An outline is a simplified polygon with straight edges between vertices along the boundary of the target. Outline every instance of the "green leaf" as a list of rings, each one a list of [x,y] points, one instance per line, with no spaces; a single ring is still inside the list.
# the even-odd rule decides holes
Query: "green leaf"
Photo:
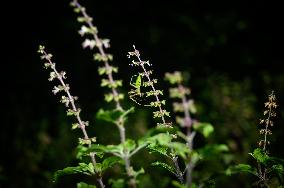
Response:
[[[106,111],[102,109],[101,109],[97,112],[96,117],[101,120],[103,120],[109,122],[116,123],[116,120],[117,122],[119,118],[123,118],[121,119],[126,120],[129,113],[133,113],[135,108],[133,107],[131,107],[131,108],[125,111],[115,110],[106,110]]]
[[[93,171],[94,169],[97,173],[101,174],[102,172],[102,164],[100,163],[96,163],[94,167],[93,165]]]
[[[86,183],[82,182],[78,183],[77,184],[77,188],[96,188],[96,186],[94,185],[90,185]]]
[[[209,123],[202,123],[198,122],[193,124],[193,128],[198,132],[200,133],[206,138],[210,136],[210,134],[214,132],[214,127]]]
[[[123,143],[123,148],[130,153],[132,151],[136,148],[136,144],[134,140],[128,139]]]
[[[82,145],[78,145],[77,148],[77,153],[76,158],[81,160],[84,156],[88,156],[91,152],[95,152],[98,157],[102,158],[104,154],[104,148],[107,147],[102,145],[96,144],[92,144],[91,147],[84,146]]]
[[[157,143],[163,146],[169,146],[170,142],[171,144],[172,136],[170,134],[164,133],[160,133],[158,134],[148,138],[149,143]]]
[[[168,156],[167,151],[168,151],[168,147],[164,146],[162,146],[155,144],[151,144],[146,147],[151,151],[149,152],[156,152],[162,155],[167,156]]]
[[[174,180],[173,182],[172,180],[172,184],[174,187],[181,188],[187,188],[186,185],[184,185],[179,182]]]
[[[119,155],[123,155],[123,145],[119,144],[120,145],[109,145],[104,148],[103,147],[103,151],[109,153],[113,153],[113,154],[115,153]]]
[[[212,145],[206,145],[205,147],[198,149],[198,152],[201,158],[204,159],[209,159],[213,157],[211,156],[217,155],[221,153],[229,151],[228,147],[226,146],[228,145],[222,144],[214,144]]]
[[[176,172],[175,168],[167,164],[162,162],[157,161],[151,164],[154,166],[159,166],[167,170],[173,174],[176,175],[175,170]]]
[[[271,171],[275,173],[280,177],[283,177],[284,173],[284,169],[282,165],[280,164],[276,164],[278,165],[274,165],[271,167]]]
[[[115,123],[119,118],[122,114],[122,112],[117,110],[112,110],[112,111],[100,109],[97,113],[96,116],[97,119],[103,120],[109,122]]]
[[[127,119],[125,118],[129,115],[127,114],[134,113],[135,109],[136,108],[132,107],[131,108],[125,111],[124,110],[121,116],[122,118]]]
[[[254,153],[248,153],[259,162],[265,164],[268,162],[269,158],[269,157],[265,152],[265,151],[259,148],[256,149],[252,152]]]
[[[145,171],[142,167],[141,169],[137,171],[133,171],[133,175],[135,178],[140,175],[145,173]]]
[[[183,143],[177,142],[172,142],[171,144],[171,148],[173,148],[175,153],[184,159],[186,159],[188,154],[190,153],[190,151],[187,145]]]
[[[122,161],[122,159],[118,157],[116,157],[112,156],[114,157],[109,157],[105,159],[104,160],[102,163],[102,170],[103,172],[109,168],[110,168],[114,165],[118,163],[121,163]]]
[[[90,169],[88,164],[83,163],[79,163],[79,166],[75,167],[67,167],[62,170],[60,170],[56,171],[53,178],[55,183],[61,176],[75,174],[82,174],[89,175],[89,176],[93,174],[94,172],[94,171]]]
[[[226,175],[231,176],[233,174],[241,173],[243,172],[252,174],[256,176],[257,176],[257,169],[256,169],[251,166],[247,164],[239,164],[235,166],[233,166],[228,168],[225,172]]]
[[[125,186],[125,184],[124,179],[120,179],[114,180],[115,179],[110,179],[109,182],[110,183],[112,188],[124,188]]]

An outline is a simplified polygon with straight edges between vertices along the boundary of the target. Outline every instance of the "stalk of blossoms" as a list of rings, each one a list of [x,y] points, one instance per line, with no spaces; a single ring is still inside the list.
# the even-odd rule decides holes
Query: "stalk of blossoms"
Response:
[[[196,113],[196,111],[193,100],[192,99],[188,99],[187,96],[191,93],[190,89],[185,87],[182,83],[183,82],[183,78],[181,72],[176,71],[173,73],[167,73],[165,74],[165,78],[171,85],[175,85],[177,87],[172,87],[169,91],[171,99],[172,98],[178,99],[181,101],[179,102],[174,102],[173,105],[173,111],[177,113],[183,113],[183,117],[176,116],[176,121],[180,126],[182,128],[186,128],[186,138],[185,136],[186,143],[189,149],[189,151],[192,151],[194,142],[194,139],[196,132],[192,130],[193,121],[190,113]],[[192,172],[194,168],[195,164],[192,160],[189,160],[189,161],[186,166],[186,183],[187,187],[191,187],[192,181]]]
[[[83,37],[91,36],[91,38],[86,38],[82,44],[83,48],[88,48],[92,50],[96,49],[99,51],[94,53],[94,60],[103,63],[103,66],[98,68],[98,72],[101,76],[105,75],[106,77],[101,80],[101,87],[108,87],[112,92],[105,94],[105,102],[114,102],[116,106],[116,110],[123,112],[125,112],[120,102],[124,97],[124,95],[118,92],[117,88],[122,86],[122,80],[114,80],[113,73],[118,73],[118,67],[112,66],[109,62],[113,60],[113,56],[105,51],[107,49],[110,47],[110,39],[101,39],[98,35],[98,30],[96,26],[92,23],[93,19],[87,13],[85,8],[76,0],[71,1],[71,6],[74,7],[74,11],[80,14],[77,20],[82,24],[79,34]],[[125,154],[123,158],[125,166],[125,169],[129,178],[130,178],[129,183],[131,187],[136,188],[136,184],[137,184],[135,176],[133,172],[133,167],[131,166],[130,157],[132,156],[127,155],[125,150]],[[119,131],[121,144],[125,143],[126,139],[125,128],[125,118],[121,116],[115,123]]]
[[[163,105],[165,105],[165,100],[160,100],[159,95],[163,95],[163,91],[155,88],[155,84],[157,83],[157,79],[153,79],[149,76],[152,74],[152,70],[147,71],[146,66],[151,66],[151,64],[147,61],[142,61],[140,57],[140,52],[136,49],[134,45],[133,44],[134,51],[130,52],[128,52],[128,58],[135,57],[139,61],[132,60],[131,64],[129,65],[134,66],[138,66],[142,68],[143,72],[139,72],[139,76],[144,77],[148,80],[142,83],[141,87],[150,87],[151,91],[146,92],[146,97],[150,97],[153,96],[155,97],[155,101],[151,102],[148,106],[155,107],[153,108],[158,108],[158,110],[153,112],[153,118],[161,118],[162,122],[163,123],[157,123],[158,127],[165,127],[172,128],[172,123],[167,123],[165,119],[166,116],[170,117],[170,113],[164,109],[163,110]],[[139,88],[136,88],[136,92],[137,90]],[[131,92],[134,93],[135,91]],[[139,94],[142,95],[142,93]]]
[[[265,119],[261,119],[260,122],[261,125],[265,125],[263,129],[260,129],[260,134],[263,135],[263,140],[262,138],[259,142],[259,146],[264,152],[264,153],[268,155],[267,145],[271,144],[270,143],[268,140],[268,135],[272,135],[272,131],[268,128],[271,127],[274,125],[272,118],[276,116],[276,114],[275,109],[277,108],[276,97],[273,91],[272,91],[270,95],[268,97],[268,101],[264,103],[265,108],[263,115],[267,117]],[[265,182],[267,181],[267,177],[268,169],[260,164],[259,162],[258,164],[258,177],[259,177],[261,182]]]
[[[81,129],[82,132],[84,136],[83,138],[79,138],[79,144],[85,145],[89,145],[87,146],[91,148],[92,142],[96,142],[96,138],[94,137],[89,137],[86,130],[86,125],[87,127],[89,123],[87,121],[83,121],[80,116],[81,109],[76,107],[75,102],[78,98],[79,97],[72,96],[70,92],[70,88],[69,85],[64,82],[64,79],[66,79],[66,72],[62,71],[58,72],[56,68],[56,64],[51,60],[52,56],[52,54],[47,53],[44,46],[39,46],[39,48],[38,53],[41,54],[41,59],[46,61],[43,66],[47,69],[51,69],[50,76],[48,80],[52,81],[56,79],[58,80],[60,84],[58,86],[54,86],[53,91],[52,89],[53,94],[56,94],[60,92],[64,93],[66,93],[61,96],[61,98],[60,102],[64,104],[66,106],[67,110],[67,116],[73,116],[76,118],[77,122],[72,125],[72,129],[76,129],[77,128]],[[96,161],[95,152],[91,152],[89,155],[91,159],[93,166],[96,166]],[[97,180],[101,188],[104,188],[105,186],[102,180],[102,177],[100,176],[95,172],[97,176]]]
[[[161,100],[159,96],[163,95],[163,91],[155,88],[155,84],[157,83],[157,79],[153,79],[149,76],[151,75],[153,71],[151,70],[147,70],[146,66],[151,66],[150,62],[141,60],[140,53],[135,47],[133,44],[133,47],[134,51],[130,52],[128,52],[128,58],[135,57],[137,61],[133,60],[132,61],[130,65],[132,66],[136,66],[141,67],[143,71],[138,73],[137,79],[135,84],[131,84],[136,88],[128,93],[133,96],[133,95],[137,95],[141,97],[145,96],[146,94],[146,98],[153,96],[154,96],[154,101],[151,101],[150,104],[144,106],[149,106],[151,107],[158,108],[158,110],[153,112],[153,118],[161,118],[162,122],[161,123],[157,123],[157,127],[173,128],[172,127],[172,123],[170,122],[166,122],[165,117],[170,117],[170,113],[163,108],[165,104],[165,100]],[[184,183],[183,173],[180,168],[178,161],[178,157],[175,153],[173,148],[169,148],[171,149],[170,158],[175,167],[175,174],[181,183]],[[145,94],[141,92],[141,88],[139,87],[149,87],[152,89],[149,91],[145,92]],[[146,77],[146,81],[142,81],[142,80],[145,76]],[[176,138],[175,134],[170,135],[174,138]]]

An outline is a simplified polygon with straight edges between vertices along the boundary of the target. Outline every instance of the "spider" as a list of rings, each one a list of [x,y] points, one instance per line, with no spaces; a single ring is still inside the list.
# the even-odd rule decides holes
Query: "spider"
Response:
[[[140,74],[138,75],[133,75],[131,78],[130,82],[130,86],[134,87],[134,89],[132,89],[128,92],[129,96],[129,98],[139,105],[141,105],[141,103],[136,100],[139,98],[141,99],[144,94],[144,93],[141,92],[142,80],[142,75]],[[133,77],[136,77],[136,79],[133,83]],[[138,97],[138,98],[135,97],[139,96]]]

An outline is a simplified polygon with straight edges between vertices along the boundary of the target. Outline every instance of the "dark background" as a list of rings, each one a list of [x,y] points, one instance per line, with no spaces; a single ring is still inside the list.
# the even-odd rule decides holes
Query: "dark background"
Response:
[[[127,52],[131,50],[134,43],[140,51],[143,58],[152,62],[156,77],[161,80],[165,72],[178,70],[187,72],[191,75],[188,83],[199,110],[198,118],[212,123],[215,127],[215,142],[226,142],[237,157],[235,161],[247,162],[248,158],[247,154],[256,146],[258,137],[257,128],[263,109],[263,104],[271,90],[275,91],[279,103],[278,114],[271,139],[271,154],[284,158],[283,141],[283,109],[284,78],[282,66],[283,62],[283,11],[279,1],[208,1],[191,0],[185,1],[109,1],[82,0],[82,4],[87,7],[89,14],[94,17],[94,24],[99,28],[99,37],[112,39],[110,53],[114,54],[114,62],[119,68],[119,73],[116,77],[124,80],[124,92],[128,89],[128,80],[134,73],[128,65]],[[74,149],[79,133],[70,131],[70,120],[65,117],[64,109],[50,91],[53,85],[47,81],[48,76],[36,52],[39,44],[44,44],[53,55],[59,69],[67,71],[68,81],[74,94],[78,96],[80,105],[83,110],[83,118],[95,123],[95,112],[102,107],[108,108],[102,100],[104,91],[99,86],[101,81],[97,75],[97,63],[92,62],[92,53],[81,48],[82,39],[77,32],[81,25],[76,22],[76,16],[66,0],[50,0],[46,1],[11,1],[3,6],[2,38],[1,81],[2,104],[0,136],[1,148],[0,175],[0,187],[52,187],[50,178],[53,171],[74,163]],[[114,142],[118,139],[116,128],[110,125],[100,127],[96,123],[93,132],[103,144],[112,136]],[[128,133],[129,137],[137,136],[131,128]],[[140,109],[141,117],[149,117],[146,112]],[[161,86],[166,91],[168,86],[161,81]],[[134,105],[129,100],[125,105]],[[104,135],[107,130],[109,135]]]

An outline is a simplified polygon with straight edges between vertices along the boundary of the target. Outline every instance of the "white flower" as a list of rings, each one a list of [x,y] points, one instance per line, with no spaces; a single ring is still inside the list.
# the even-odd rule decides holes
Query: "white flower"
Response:
[[[80,31],[79,29],[79,33],[82,37],[83,36],[88,33],[90,32],[90,30],[87,26],[83,25],[82,24]]]
[[[93,49],[94,48],[96,44],[95,40],[85,39],[85,40],[82,44],[83,48],[85,48],[90,47],[88,48]]]

